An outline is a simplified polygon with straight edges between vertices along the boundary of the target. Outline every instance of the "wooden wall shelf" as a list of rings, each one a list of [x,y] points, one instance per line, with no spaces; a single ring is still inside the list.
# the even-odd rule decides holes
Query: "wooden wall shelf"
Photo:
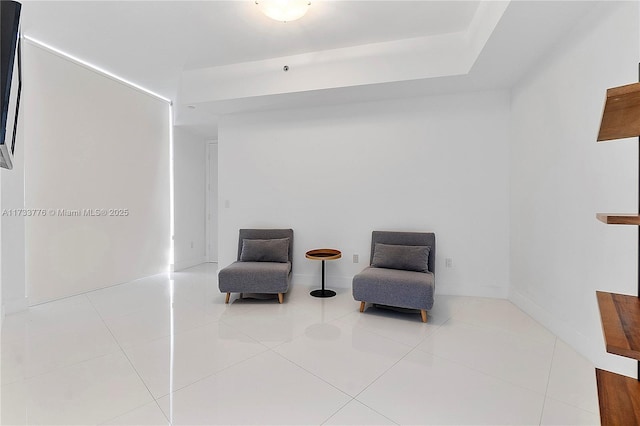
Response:
[[[601,425],[605,426],[640,425],[640,382],[636,379],[603,370],[596,369],[596,374],[600,412]]]
[[[640,361],[640,335],[637,330],[640,330],[640,298],[633,296],[602,292],[598,291],[597,296],[606,348],[607,352],[635,359]]]
[[[603,141],[632,137],[640,135],[640,83],[636,83],[608,89],[599,133],[597,141]]]
[[[637,364],[638,368],[637,378],[631,378],[602,370],[596,369],[597,382],[601,421],[602,425],[640,425],[640,251],[638,257],[638,295],[632,296],[597,291],[598,302],[607,352],[638,360]],[[608,89],[597,141],[602,141],[640,136],[640,82]],[[597,213],[597,219],[607,224],[640,225],[640,214],[613,214]],[[640,233],[638,243],[640,248]]]
[[[633,213],[631,214],[597,213],[596,216],[598,220],[607,224],[628,225],[640,225],[640,215]]]

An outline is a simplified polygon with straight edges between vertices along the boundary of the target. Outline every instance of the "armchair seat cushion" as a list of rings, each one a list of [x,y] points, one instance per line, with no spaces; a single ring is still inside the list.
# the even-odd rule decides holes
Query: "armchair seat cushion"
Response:
[[[218,273],[218,285],[221,292],[227,293],[225,303],[229,303],[230,293],[257,293],[278,294],[278,302],[283,304],[283,296],[289,289],[291,278],[293,251],[293,229],[240,229],[238,242],[237,261],[222,269]]]
[[[291,266],[291,262],[282,263],[276,262],[245,262],[237,261],[219,271],[218,278],[220,291],[230,293],[242,292],[247,293],[286,293],[289,287]]]
[[[430,272],[421,272],[371,267],[367,267],[353,278],[352,288],[354,300],[413,309],[429,310],[433,307],[435,283],[434,274]]]

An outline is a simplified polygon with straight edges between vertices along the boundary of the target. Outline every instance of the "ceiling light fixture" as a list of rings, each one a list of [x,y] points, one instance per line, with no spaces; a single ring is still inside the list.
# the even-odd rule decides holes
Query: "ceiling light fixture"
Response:
[[[297,20],[306,14],[311,4],[311,0],[255,0],[255,3],[265,15],[277,21],[286,22]]]

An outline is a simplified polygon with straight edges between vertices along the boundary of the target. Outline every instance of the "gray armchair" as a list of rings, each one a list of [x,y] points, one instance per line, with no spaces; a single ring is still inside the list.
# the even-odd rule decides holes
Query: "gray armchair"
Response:
[[[371,245],[370,266],[353,277],[352,288],[354,300],[361,302],[360,313],[364,311],[367,302],[376,304],[420,310],[423,323],[427,321],[427,311],[432,308],[434,301],[435,279],[435,245],[435,233],[373,231]]]
[[[240,229],[239,234],[237,261],[219,271],[218,276],[219,290],[227,295],[224,303],[229,303],[231,293],[250,293],[257,293],[278,294],[278,302],[283,304],[283,296],[288,291],[291,279],[293,247],[293,229]]]

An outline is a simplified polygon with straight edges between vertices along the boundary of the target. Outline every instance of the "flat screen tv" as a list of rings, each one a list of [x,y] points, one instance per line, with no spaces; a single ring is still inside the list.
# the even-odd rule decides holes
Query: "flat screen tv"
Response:
[[[21,65],[20,13],[22,5],[16,1],[0,0],[0,107],[0,167],[13,169],[13,156],[15,148],[19,109],[22,86]]]

